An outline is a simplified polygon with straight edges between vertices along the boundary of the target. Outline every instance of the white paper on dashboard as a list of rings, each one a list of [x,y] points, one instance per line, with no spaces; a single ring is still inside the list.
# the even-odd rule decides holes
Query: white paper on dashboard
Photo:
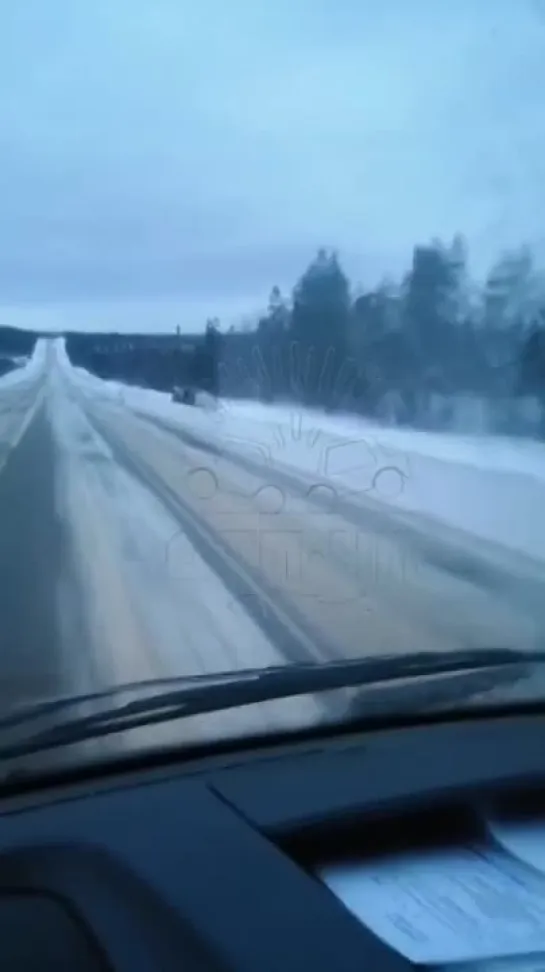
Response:
[[[502,850],[468,847],[463,849],[397,855],[377,861],[327,866],[319,871],[319,876],[330,889],[361,922],[393,948],[415,963],[444,965],[464,961],[474,961],[545,951],[545,877],[528,869]]]
[[[545,954],[540,955],[514,956],[497,960],[484,960],[471,963],[467,969],[467,972],[545,972]],[[441,972],[465,972],[465,967],[457,964],[451,966],[446,965],[442,966]]]
[[[510,820],[489,818],[486,822],[489,833],[494,839],[499,844],[509,853],[514,855],[520,860],[545,874],[545,820],[532,820],[521,822],[510,822]]]

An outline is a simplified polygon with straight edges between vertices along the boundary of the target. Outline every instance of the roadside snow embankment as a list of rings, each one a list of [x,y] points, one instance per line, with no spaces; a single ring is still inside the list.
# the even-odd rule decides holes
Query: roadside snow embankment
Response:
[[[286,407],[230,402],[225,404],[226,425],[243,435],[268,444],[275,457],[309,472],[313,470],[325,481],[334,483],[336,488],[353,493],[361,493],[401,510],[437,519],[451,526],[545,562],[545,445],[528,440],[487,436],[468,436],[403,429],[384,428],[356,417],[327,415]]]

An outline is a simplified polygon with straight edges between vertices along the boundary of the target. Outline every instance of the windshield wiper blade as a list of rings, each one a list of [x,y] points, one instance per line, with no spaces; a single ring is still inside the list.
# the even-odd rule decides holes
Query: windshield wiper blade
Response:
[[[0,730],[13,728],[26,722],[56,714],[65,710],[108,701],[132,692],[144,693],[149,692],[150,696],[162,689],[207,684],[230,679],[239,674],[244,675],[255,669],[215,674],[205,673],[186,676],[175,676],[119,683],[104,689],[73,695],[57,696],[43,701],[25,704],[6,716],[0,717]]]
[[[297,696],[343,689],[371,687],[383,683],[414,678],[530,665],[545,662],[545,650],[525,651],[506,649],[481,649],[449,652],[422,652],[326,663],[303,663],[206,675],[130,683],[100,692],[42,703],[0,721],[0,728],[12,729],[24,727],[29,719],[53,715],[66,708],[87,703],[99,704],[131,692],[144,692],[144,696],[84,715],[79,715],[33,733],[21,741],[0,747],[0,760],[6,760],[162,722]],[[163,685],[167,686],[166,691],[157,691]]]
[[[158,696],[167,703],[169,692],[174,692],[178,704],[181,700],[180,692],[188,701],[198,699],[203,688],[220,687],[258,682],[261,690],[288,695],[303,694],[352,687],[401,678],[454,672],[467,668],[474,670],[496,666],[545,661],[545,650],[479,649],[447,651],[426,651],[380,655],[326,662],[305,662],[141,680],[118,684],[88,693],[62,696],[23,706],[6,716],[0,718],[0,730],[14,728],[31,720],[54,715],[68,709],[109,702],[131,693],[143,695],[146,707]]]

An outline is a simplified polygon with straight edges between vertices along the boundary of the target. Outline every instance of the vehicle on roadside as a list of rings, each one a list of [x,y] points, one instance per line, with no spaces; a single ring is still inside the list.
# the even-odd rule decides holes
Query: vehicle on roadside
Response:
[[[172,391],[171,400],[174,402],[194,406],[196,403],[196,396],[195,389],[189,386],[185,387],[179,386],[175,386]]]

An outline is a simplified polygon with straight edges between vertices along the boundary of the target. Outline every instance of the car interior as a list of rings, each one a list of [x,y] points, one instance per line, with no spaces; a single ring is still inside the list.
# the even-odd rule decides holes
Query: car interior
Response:
[[[517,714],[476,714],[471,718],[411,719],[371,731],[340,731],[196,750],[155,752],[32,779],[6,776],[0,808],[0,965],[1,969],[78,969],[84,972],[153,972],[157,970],[238,970],[244,972],[399,971],[413,966],[450,967],[446,938],[434,940],[433,921],[447,929],[452,916],[438,912],[441,885],[432,893],[406,887],[413,909],[392,884],[381,885],[390,902],[380,922],[376,914],[381,878],[377,863],[432,860],[434,882],[445,880],[453,854],[471,854],[481,862],[496,844],[489,821],[498,820],[531,828],[545,809],[545,715],[536,711]],[[343,868],[361,898],[361,908],[343,893]],[[497,958],[515,951],[500,935]],[[464,924],[451,933],[464,951]],[[390,919],[397,938],[384,934],[384,919]],[[520,953],[533,945],[528,935],[519,941]],[[375,891],[363,893],[366,878],[371,874]],[[403,948],[403,939],[422,948]]]

